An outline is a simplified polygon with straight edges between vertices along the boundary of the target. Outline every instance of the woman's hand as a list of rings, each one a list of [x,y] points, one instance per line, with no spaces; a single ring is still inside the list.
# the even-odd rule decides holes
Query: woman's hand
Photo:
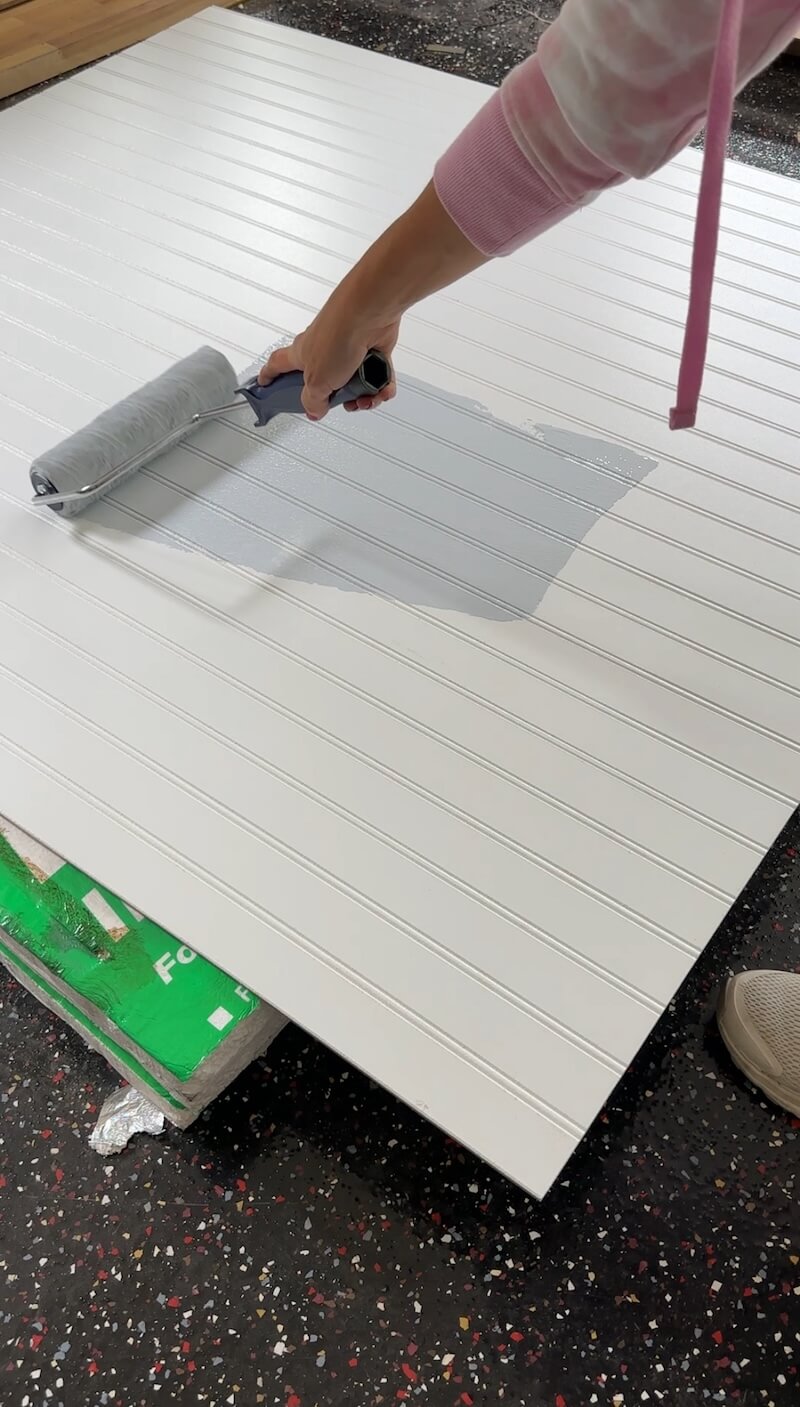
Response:
[[[375,349],[391,360],[403,313],[416,303],[482,265],[487,258],[472,245],[446,212],[431,182],[415,203],[378,239],[336,289],[311,325],[288,347],[274,351],[258,376],[262,386],[283,372],[299,370],[304,374],[303,406],[311,419],[319,420],[327,413],[329,396],[344,385],[357,370],[369,350]],[[347,410],[367,409],[393,398],[397,389],[394,381],[376,396],[364,396],[346,406]]]
[[[303,407],[311,420],[321,420],[329,409],[329,397],[348,382],[371,349],[380,351],[389,362],[398,338],[400,317],[384,319],[379,315],[369,320],[361,317],[345,282],[336,291],[309,327],[289,345],[274,351],[258,376],[261,386],[287,371],[300,370],[304,373]],[[362,396],[344,406],[347,411],[367,410],[392,399],[397,394],[394,376],[389,385],[373,396]]]

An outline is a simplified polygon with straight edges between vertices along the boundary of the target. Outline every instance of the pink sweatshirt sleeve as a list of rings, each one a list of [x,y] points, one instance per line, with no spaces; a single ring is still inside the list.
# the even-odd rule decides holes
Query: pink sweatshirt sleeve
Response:
[[[537,53],[516,69],[437,163],[434,180],[441,201],[463,233],[485,255],[509,253],[593,198],[600,190],[631,177],[643,177],[656,170],[692,139],[704,122],[723,0],[570,0],[542,38]],[[776,56],[796,31],[800,8],[796,0],[744,0],[735,79],[738,88]]]

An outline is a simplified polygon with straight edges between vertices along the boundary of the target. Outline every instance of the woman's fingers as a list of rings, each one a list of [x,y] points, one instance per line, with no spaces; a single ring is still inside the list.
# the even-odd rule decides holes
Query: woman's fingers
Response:
[[[346,403],[344,407],[349,413],[358,410],[370,410],[384,403],[391,401],[396,395],[396,383],[394,379],[387,387],[371,396],[364,396]]]
[[[278,376],[291,371],[300,371],[304,373],[305,381],[301,397],[304,410],[310,419],[317,420],[322,419],[329,409],[329,397],[334,387],[328,386],[322,379],[307,368],[305,350],[305,334],[300,334],[289,346],[278,348],[271,355],[258,374],[259,385],[267,385]]]
[[[303,370],[302,335],[295,339],[293,343],[288,346],[279,348],[272,352],[270,356],[258,374],[258,381],[261,386],[266,385],[277,376],[293,370]]]
[[[308,371],[306,369],[306,379],[301,398],[303,406],[310,419],[315,420],[321,420],[330,410],[329,397],[336,388],[325,382],[320,382],[315,379],[310,379]]]

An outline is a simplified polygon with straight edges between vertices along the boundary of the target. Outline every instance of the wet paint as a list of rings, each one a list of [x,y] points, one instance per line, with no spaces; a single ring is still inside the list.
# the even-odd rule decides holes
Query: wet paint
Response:
[[[265,432],[251,429],[245,412],[208,426],[184,445],[154,463],[114,497],[129,508],[130,529],[138,535],[263,574],[375,594],[421,606],[495,619],[531,616],[548,587],[601,516],[656,467],[655,461],[603,440],[551,427],[520,428],[498,419],[483,406],[406,377],[394,405],[353,419],[336,410],[319,426],[284,415]]]

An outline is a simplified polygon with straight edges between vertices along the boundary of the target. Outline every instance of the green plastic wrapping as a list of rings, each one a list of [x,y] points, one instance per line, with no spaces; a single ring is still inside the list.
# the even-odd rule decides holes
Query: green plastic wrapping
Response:
[[[131,1066],[131,1046],[180,1080],[187,1081],[261,1003],[250,992],[81,871],[62,861],[0,818],[0,928],[17,941],[13,961],[20,967],[25,960],[20,948],[62,984],[61,992],[46,984],[40,968],[26,966],[26,974],[55,995],[68,1021],[96,1033],[91,1010],[110,1021],[127,1043],[126,1063]],[[0,956],[10,953],[0,930]],[[152,1086],[153,1080],[144,1070],[140,1077]],[[111,1045],[107,1031],[102,1036],[103,1045]]]

